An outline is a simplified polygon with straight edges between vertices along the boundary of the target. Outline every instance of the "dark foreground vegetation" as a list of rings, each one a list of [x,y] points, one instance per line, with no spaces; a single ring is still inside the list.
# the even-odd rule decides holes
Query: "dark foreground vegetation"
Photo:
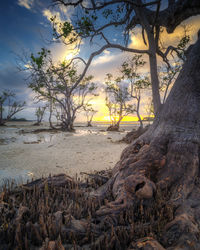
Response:
[[[98,214],[98,209],[103,206],[114,200],[111,193],[103,200],[92,197],[92,191],[97,188],[109,179],[111,173],[102,170],[102,172],[91,175],[83,182],[71,178],[63,174],[43,179],[39,179],[25,185],[12,188],[12,186],[4,188],[0,196],[0,243],[1,249],[110,249],[142,249],[146,249],[151,246],[157,249],[163,249],[158,242],[167,247],[171,244],[170,240],[165,240],[165,231],[164,226],[173,219],[173,206],[166,202],[169,195],[167,190],[160,192],[158,189],[154,194],[153,199],[136,199],[134,206],[127,207],[107,216]],[[137,192],[143,187],[142,183],[135,187]],[[175,232],[171,237],[177,237]]]

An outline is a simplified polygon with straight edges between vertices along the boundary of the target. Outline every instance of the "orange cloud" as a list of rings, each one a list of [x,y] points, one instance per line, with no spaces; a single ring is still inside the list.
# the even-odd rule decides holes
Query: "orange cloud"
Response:
[[[18,0],[18,5],[19,5],[28,9],[31,9],[33,2],[33,0]]]

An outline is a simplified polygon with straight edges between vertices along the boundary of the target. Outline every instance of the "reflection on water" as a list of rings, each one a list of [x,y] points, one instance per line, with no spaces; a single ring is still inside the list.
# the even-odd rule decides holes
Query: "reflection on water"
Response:
[[[16,138],[14,137],[10,137],[12,138],[0,138],[0,145],[6,145],[12,142],[15,142],[16,140]]]
[[[0,131],[0,145],[7,145],[11,143],[17,143],[32,144],[45,143],[49,143],[58,135],[56,134],[52,134],[48,132],[44,133],[35,134],[30,132],[26,133],[22,133],[15,128],[7,128],[5,129]]]
[[[12,131],[12,133],[6,129],[8,131],[4,131],[4,134],[1,133],[0,138],[0,146],[3,145],[7,145],[11,143],[35,144],[47,143],[51,143],[57,139],[58,137],[63,138],[65,138],[71,136],[77,136],[98,135],[102,135],[106,136],[110,134],[111,133],[105,130],[101,129],[97,128],[99,127],[94,127],[91,129],[86,128],[82,129],[76,129],[76,132],[72,133],[68,132],[54,133],[44,132],[36,134],[29,132],[22,133],[19,131]],[[118,133],[123,134],[127,132],[128,131],[121,131]]]
[[[18,129],[14,128],[12,128],[4,127],[0,129],[0,145],[6,145],[10,143],[14,143],[17,140],[16,135],[16,131],[18,131]]]
[[[97,134],[97,131],[92,130],[88,129],[90,130],[86,129],[85,130],[83,129],[76,129],[76,133],[75,131],[74,136],[84,136],[90,134]]]
[[[12,165],[9,165],[13,158],[14,160],[14,155],[18,155],[19,153],[26,152],[26,149],[30,150],[31,153],[33,148],[36,149],[43,150],[44,147],[49,153],[53,152],[53,150],[47,150],[56,144],[62,145],[58,146],[58,150],[62,150],[61,146],[63,145],[70,145],[70,148],[74,141],[74,147],[75,149],[77,144],[82,141],[78,137],[84,136],[84,145],[90,144],[90,135],[95,138],[94,142],[98,141],[101,137],[105,137],[105,141],[102,140],[102,144],[105,142],[108,147],[109,143],[117,141],[122,138],[120,136],[133,128],[132,126],[120,127],[121,132],[112,132],[106,131],[108,126],[102,124],[98,126],[94,125],[92,128],[84,127],[75,127],[76,132],[72,133],[68,132],[56,132],[52,133],[50,130],[43,132],[34,133],[35,128],[31,127],[25,127],[12,128],[8,127],[0,128],[0,154],[4,149],[5,155],[0,156],[0,160],[2,157],[2,163],[0,167],[0,186],[4,184],[6,180],[16,180],[20,184],[37,177],[43,175],[45,176],[47,174],[45,168],[41,169],[36,167],[36,169],[32,168],[32,167],[28,169],[30,163],[21,164],[21,160],[19,160],[16,165],[14,161]],[[60,164],[56,163],[53,170],[56,173],[62,171],[69,171],[68,166],[65,168]],[[43,146],[35,145],[32,146],[23,144],[43,144]],[[61,144],[63,140],[65,140],[65,144]],[[33,156],[38,157],[38,155],[34,153]],[[29,160],[27,155],[27,161]],[[49,171],[47,166],[47,172]],[[54,158],[57,157],[55,154]]]
[[[0,128],[0,146],[3,145],[7,145],[11,143],[36,144],[47,143],[51,143],[59,138],[62,139],[62,138],[66,139],[66,137],[73,136],[79,137],[80,136],[93,135],[102,136],[102,135],[106,136],[110,134],[110,132],[106,131],[107,128],[109,124],[105,123],[96,123],[92,124],[95,126],[91,127],[92,128],[85,127],[81,122],[78,127],[76,123],[75,126],[76,131],[73,133],[68,132],[52,133],[50,131],[46,132],[34,133],[34,130],[30,123],[25,125],[27,126],[22,126],[23,124],[17,127],[6,127]],[[122,123],[120,127],[120,134],[123,134],[129,131],[133,128],[133,126],[137,127],[139,123]],[[47,126],[43,128],[46,130]]]
[[[29,144],[44,143],[48,143],[52,141],[52,139],[57,135],[55,134],[44,133],[40,134],[24,134],[23,137],[23,143],[25,144]]]
[[[21,184],[33,179],[34,175],[32,172],[26,170],[12,169],[7,170],[5,169],[0,169],[0,176],[3,176],[3,178],[0,178],[0,188],[3,185],[11,185],[13,181],[14,184]]]

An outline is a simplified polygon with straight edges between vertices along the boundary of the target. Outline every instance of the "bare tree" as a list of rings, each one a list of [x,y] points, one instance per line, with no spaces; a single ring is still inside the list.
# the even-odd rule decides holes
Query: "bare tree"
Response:
[[[118,131],[119,129],[120,124],[123,118],[129,114],[134,112],[135,108],[134,105],[130,104],[130,98],[129,94],[128,89],[122,82],[122,78],[120,77],[115,78],[117,79],[113,79],[113,75],[108,73],[105,82],[106,86],[105,90],[106,94],[106,105],[109,111],[110,121],[111,119],[111,126],[107,129],[110,130],[114,130]]]
[[[37,107],[35,112],[36,118],[37,116],[37,122],[33,125],[41,125],[42,120],[44,116],[45,112],[47,108],[47,106],[42,106],[44,107]]]
[[[89,100],[86,100],[93,95],[95,95],[96,85],[92,81],[93,76],[88,76],[84,78],[79,83],[79,77],[75,63],[66,64],[67,62],[58,63],[58,65],[55,65],[52,60],[50,51],[43,49],[38,54],[38,56],[31,55],[31,64],[28,69],[30,73],[31,78],[31,82],[29,86],[37,95],[37,99],[44,99],[50,102],[50,114],[52,114],[54,106],[60,109],[59,113],[60,113],[61,125],[64,130],[70,131],[74,131],[74,121],[76,117],[78,111],[80,111]]]
[[[24,109],[26,103],[24,102],[19,102],[12,100],[14,99],[16,95],[12,91],[6,90],[4,90],[0,95],[0,125],[3,125],[8,121],[16,114]],[[7,113],[7,115],[4,115],[5,110]]]
[[[138,72],[139,69],[144,66],[146,62],[142,59],[142,55],[135,55],[131,58],[129,58],[121,65],[121,69],[122,77],[123,79],[128,81],[129,85],[129,89],[130,97],[136,101],[136,106],[135,111],[137,115],[140,125],[142,129],[143,125],[142,119],[140,113],[141,93],[142,90],[146,89],[151,85],[147,75],[142,74]]]
[[[84,108],[85,113],[87,121],[87,125],[88,127],[92,127],[92,121],[94,116],[98,111],[93,109],[92,105],[88,103],[88,104],[85,105]]]
[[[151,121],[154,119],[155,115],[153,107],[152,98],[150,97],[146,103],[145,112],[146,110],[147,118],[144,120]]]

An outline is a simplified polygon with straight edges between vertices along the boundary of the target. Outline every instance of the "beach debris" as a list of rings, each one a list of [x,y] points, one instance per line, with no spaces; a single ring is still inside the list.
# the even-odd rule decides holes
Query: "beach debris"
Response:
[[[42,141],[40,139],[36,141],[29,141],[31,142],[27,141],[22,142],[25,144],[38,144]]]
[[[14,137],[10,137],[12,138],[0,138],[0,145],[6,145],[12,142],[15,142],[16,140],[16,138]]]

